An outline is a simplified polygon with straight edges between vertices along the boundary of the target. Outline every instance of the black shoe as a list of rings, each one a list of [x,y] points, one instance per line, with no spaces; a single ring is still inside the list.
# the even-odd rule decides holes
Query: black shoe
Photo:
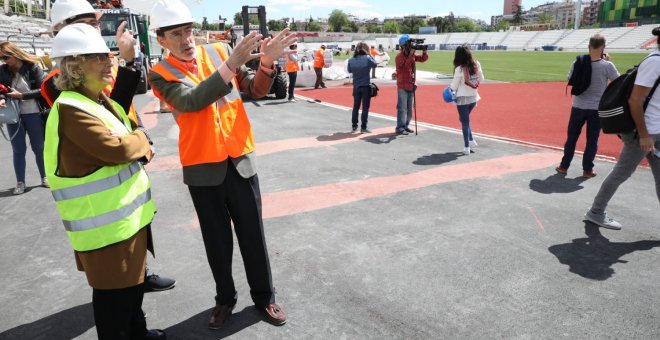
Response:
[[[364,134],[365,133],[371,133],[371,131],[366,128],[361,128],[361,131],[360,132]]]
[[[352,132],[356,132],[357,130],[357,126],[353,126],[352,128]]]
[[[321,85],[322,88],[326,88],[327,86],[324,84]]]
[[[157,329],[151,329],[153,330],[148,330],[145,339],[148,340],[165,340],[167,339],[166,334],[163,330]]]
[[[165,277],[161,277],[156,274],[152,274],[145,277],[144,287],[144,291],[147,292],[161,291],[168,290],[174,288],[175,284],[176,284],[176,280],[169,278]]]
[[[407,127],[406,126],[405,131],[409,133],[413,133],[415,131],[411,129]]]
[[[406,130],[402,129],[398,130],[396,130],[396,134],[399,135],[407,135],[409,134]]]

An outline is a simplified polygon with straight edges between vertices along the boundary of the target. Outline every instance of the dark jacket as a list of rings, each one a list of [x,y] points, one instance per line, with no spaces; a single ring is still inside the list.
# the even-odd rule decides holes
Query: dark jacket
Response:
[[[38,104],[42,110],[49,107],[41,95],[40,87],[45,77],[44,73],[38,65],[27,62],[23,62],[23,64],[19,71],[19,73],[30,87],[30,91],[23,93],[23,100],[36,99]],[[15,75],[11,70],[10,72],[8,65],[4,64],[0,66],[0,83],[9,88],[12,86],[12,81]],[[0,98],[5,98],[5,95],[0,95]]]
[[[369,55],[359,55],[359,56],[349,59],[348,64],[348,72],[353,74],[353,83],[354,87],[362,87],[369,86],[371,82],[370,79],[370,75],[371,69],[376,67],[377,65],[373,57]]]

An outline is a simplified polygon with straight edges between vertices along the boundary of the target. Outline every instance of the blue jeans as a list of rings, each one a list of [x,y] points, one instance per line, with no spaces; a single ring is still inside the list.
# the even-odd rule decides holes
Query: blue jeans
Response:
[[[396,130],[402,130],[408,127],[412,116],[413,96],[413,92],[409,91],[399,88],[397,91],[398,96],[397,105],[397,123]]]
[[[567,138],[564,147],[564,155],[560,164],[562,168],[568,169],[574,155],[577,141],[581,133],[582,128],[586,121],[586,146],[584,152],[582,164],[584,171],[592,171],[594,166],[593,162],[597,153],[600,128],[600,123],[597,110],[586,110],[572,107],[567,132]]]
[[[26,132],[29,137],[32,151],[34,152],[37,165],[41,178],[45,177],[44,162],[43,154],[44,148],[44,127],[39,113],[33,113],[29,114],[19,114],[19,123],[6,125],[10,136],[15,136],[11,142],[13,153],[13,164],[17,182],[25,182],[26,154],[27,149],[26,140]]]
[[[459,114],[459,119],[461,123],[462,127],[462,131],[464,142],[464,147],[469,147],[469,141],[473,141],[472,133],[470,125],[470,119],[469,117],[471,112],[477,104],[475,103],[464,105],[457,105],[457,109]]]
[[[361,127],[363,129],[367,129],[368,114],[370,106],[371,95],[370,94],[370,86],[363,86],[361,87],[354,87],[353,90],[354,103],[352,113],[352,126],[355,128],[358,124],[358,115],[360,107],[362,103]]]

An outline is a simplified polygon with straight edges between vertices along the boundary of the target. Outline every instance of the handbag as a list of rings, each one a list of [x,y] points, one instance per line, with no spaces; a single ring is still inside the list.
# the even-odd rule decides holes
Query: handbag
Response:
[[[376,97],[378,94],[379,89],[377,85],[374,83],[372,83],[369,85],[370,89],[370,96],[372,97]]]
[[[19,120],[20,110],[18,102],[10,98],[5,98],[6,107],[0,108],[0,124],[16,124]]]

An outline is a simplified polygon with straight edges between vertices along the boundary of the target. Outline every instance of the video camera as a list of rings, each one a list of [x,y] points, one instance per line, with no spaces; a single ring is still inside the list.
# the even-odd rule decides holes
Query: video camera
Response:
[[[411,49],[416,50],[426,51],[428,49],[428,45],[424,44],[425,39],[421,38],[413,38],[415,39],[410,39],[411,47]]]

